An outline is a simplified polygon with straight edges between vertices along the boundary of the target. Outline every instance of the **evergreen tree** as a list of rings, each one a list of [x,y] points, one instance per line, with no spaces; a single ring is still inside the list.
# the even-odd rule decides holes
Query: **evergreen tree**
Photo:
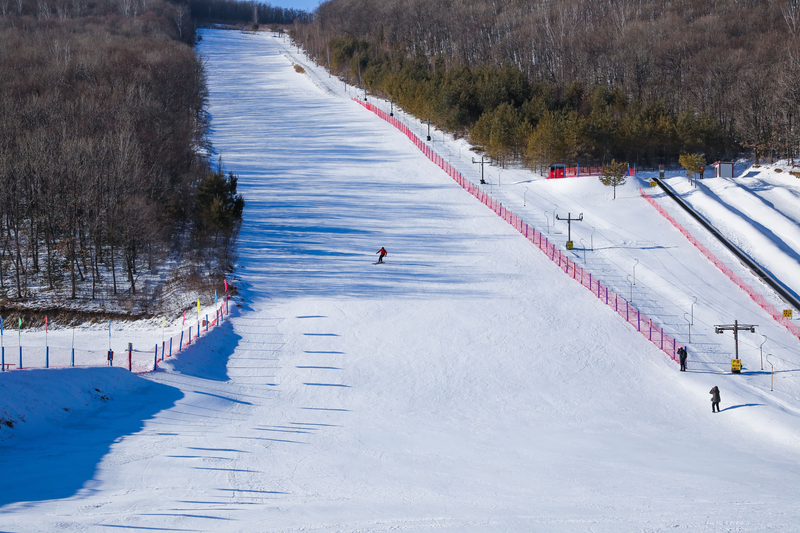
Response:
[[[626,175],[628,171],[628,162],[617,162],[613,160],[603,171],[599,179],[605,186],[612,186],[614,191],[614,200],[615,198],[615,192],[616,186],[624,185],[626,181]]]

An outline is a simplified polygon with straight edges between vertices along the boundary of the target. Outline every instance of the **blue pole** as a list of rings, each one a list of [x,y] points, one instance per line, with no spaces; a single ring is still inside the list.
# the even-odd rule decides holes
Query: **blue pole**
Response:
[[[74,348],[72,348],[71,353],[71,366],[74,367],[75,365],[75,359],[74,352]]]
[[[2,354],[2,365],[0,371],[5,371],[5,360],[4,353],[5,355],[4,348],[5,347],[1,347],[0,350],[0,351]]]
[[[169,356],[167,357],[171,357],[172,353],[172,337],[170,338],[169,349]]]
[[[46,349],[46,368],[49,368],[49,346],[47,346]]]
[[[161,358],[162,362],[164,360],[165,352],[165,341],[162,341],[162,353]]]
[[[208,314],[206,314],[206,331],[207,333],[209,329],[209,325]]]
[[[184,334],[184,333],[181,329],[181,333],[179,345],[179,351],[182,350],[182,345]]]
[[[154,370],[157,366],[158,358],[158,347],[156,343],[155,347],[154,366]]]
[[[580,166],[581,165],[577,164],[577,177],[580,177]]]
[[[198,333],[197,334],[198,339],[200,335],[200,323],[198,322],[197,329]]]
[[[20,344],[19,349],[19,369],[22,369],[22,348]]]

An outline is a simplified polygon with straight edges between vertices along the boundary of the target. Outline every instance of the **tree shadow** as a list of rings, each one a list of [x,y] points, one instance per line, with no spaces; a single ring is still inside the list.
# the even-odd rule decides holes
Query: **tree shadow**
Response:
[[[167,370],[194,377],[215,381],[229,381],[228,366],[229,359],[239,345],[239,341],[243,338],[234,331],[231,320],[226,320],[204,336],[185,348],[178,354],[159,363],[159,371]]]
[[[40,438],[18,439],[12,445],[2,447],[3,463],[3,474],[0,478],[0,506],[20,502],[34,502],[67,498],[72,496],[82,489],[90,492],[95,492],[93,479],[100,461],[110,450],[111,446],[123,436],[135,434],[144,428],[145,422],[161,411],[172,408],[184,395],[179,389],[142,378],[121,369],[102,369],[109,372],[120,372],[115,378],[125,386],[124,393],[113,393],[113,401],[104,402],[99,410],[81,414],[77,413],[56,431],[52,431]],[[99,369],[69,369],[70,372],[87,372],[87,383],[93,378],[89,372]],[[55,372],[52,370],[34,370],[30,372]]]

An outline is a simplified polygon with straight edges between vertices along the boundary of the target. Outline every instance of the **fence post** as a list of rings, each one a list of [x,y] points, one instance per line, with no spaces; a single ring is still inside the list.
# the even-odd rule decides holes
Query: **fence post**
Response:
[[[672,359],[675,360],[676,356],[676,341],[673,337],[673,348]]]
[[[209,325],[208,314],[206,314],[206,331],[207,333],[209,329]]]
[[[161,361],[163,361],[165,356],[165,341],[162,341],[162,350]]]
[[[637,309],[637,331],[641,332],[640,327],[640,310]]]
[[[629,322],[629,311],[630,307],[628,302],[626,300],[626,321]]]
[[[197,330],[198,331],[197,336],[199,339],[200,335],[200,324],[198,321]]]
[[[49,368],[49,346],[46,346],[46,364],[45,368]]]
[[[154,365],[154,371],[157,367],[158,357],[158,347],[156,343],[155,346]]]
[[[652,319],[650,319],[649,322],[649,331],[648,340],[652,342]]]
[[[171,357],[172,353],[172,349],[173,339],[174,338],[170,337],[169,348],[169,353],[168,357]]]
[[[4,372],[5,370],[5,353],[4,346],[0,348],[0,354],[1,352],[0,359],[0,372]]]
[[[663,347],[664,333],[663,326],[660,330],[660,348],[663,352],[664,345]]]
[[[73,347],[71,350],[71,366],[74,367],[75,365],[75,352]]]
[[[181,329],[181,333],[179,345],[179,351],[182,350],[182,346],[184,333]]]
[[[19,369],[21,369],[23,368],[22,361],[23,360],[22,355],[22,348],[23,347],[19,346]]]
[[[132,343],[128,343],[129,369],[129,371],[133,372],[132,371]]]

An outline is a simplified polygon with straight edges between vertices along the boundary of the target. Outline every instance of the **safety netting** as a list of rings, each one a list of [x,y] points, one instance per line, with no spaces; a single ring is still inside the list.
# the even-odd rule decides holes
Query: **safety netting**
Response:
[[[19,342],[15,345],[13,335],[6,335],[0,352],[0,361],[3,371],[22,369],[115,366],[123,367],[135,373],[142,373],[154,371],[160,362],[177,354],[222,323],[229,310],[227,295],[224,300],[198,314],[197,318],[181,325],[180,329],[174,330],[168,335],[163,335],[159,341],[149,346],[133,346],[121,352],[105,348],[99,350],[45,345],[33,346]]]
[[[744,281],[700,242],[687,230],[670,215],[662,206],[640,188],[640,195],[646,200],[666,219],[677,229],[710,261],[730,279],[734,284],[747,293],[750,298],[763,309],[776,321],[785,327],[796,337],[800,338],[800,327],[794,323],[773,305],[767,301],[765,297]]]
[[[538,248],[567,275],[587,289],[602,302],[609,307],[674,361],[678,360],[677,350],[682,346],[651,319],[643,314],[629,302],[612,291],[589,272],[575,263],[543,234],[463,176],[442,157],[426,144],[401,121],[375,106],[366,102],[353,98],[357,102],[383,119],[405,134],[418,149],[465,190],[513,227],[529,241]]]

